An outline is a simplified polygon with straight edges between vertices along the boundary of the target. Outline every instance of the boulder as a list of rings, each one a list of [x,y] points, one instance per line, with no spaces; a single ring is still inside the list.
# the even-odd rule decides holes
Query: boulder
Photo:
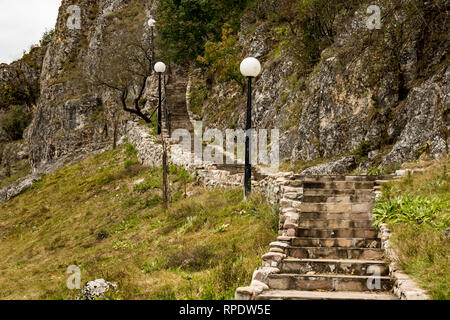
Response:
[[[108,291],[117,289],[117,285],[109,282],[103,279],[96,279],[98,280],[91,281],[86,283],[82,290],[80,295],[78,295],[77,300],[89,300],[102,299]]]

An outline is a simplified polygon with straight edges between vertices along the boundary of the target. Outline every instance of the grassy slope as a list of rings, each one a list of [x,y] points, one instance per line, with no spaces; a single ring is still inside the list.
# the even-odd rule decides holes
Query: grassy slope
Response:
[[[161,209],[159,192],[160,170],[144,168],[136,163],[135,154],[131,148],[123,148],[94,156],[78,164],[71,166],[45,177],[32,188],[20,196],[0,206],[0,299],[73,299],[78,292],[66,289],[66,268],[71,265],[79,265],[82,273],[82,283],[102,277],[119,285],[119,292],[114,294],[111,298],[128,299],[212,299],[231,298],[235,287],[248,284],[254,268],[260,264],[260,256],[267,248],[269,242],[275,238],[277,227],[277,213],[257,195],[246,203],[241,202],[241,190],[210,191],[191,185],[187,188],[192,195],[188,200],[180,197],[182,186],[179,180],[180,174],[172,167],[172,191],[176,196],[173,204],[167,212]],[[139,178],[146,178],[145,183],[137,186],[133,183]]]
[[[384,216],[383,220],[389,224],[393,231],[392,242],[397,251],[401,267],[417,281],[430,294],[433,299],[450,299],[450,238],[443,235],[445,230],[449,227],[450,179],[448,168],[450,168],[450,158],[446,157],[437,162],[418,162],[403,166],[407,168],[421,167],[427,169],[422,173],[416,173],[397,182],[390,182],[383,186],[383,198],[379,200],[374,212],[375,218],[377,213],[377,206]],[[387,210],[390,206],[390,201],[398,204],[399,200],[404,201],[401,207],[394,210]],[[394,221],[399,218],[404,221]]]

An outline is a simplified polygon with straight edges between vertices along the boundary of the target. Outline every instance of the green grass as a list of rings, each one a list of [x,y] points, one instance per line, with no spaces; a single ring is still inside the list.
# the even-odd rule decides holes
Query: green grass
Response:
[[[444,231],[450,227],[450,214],[449,210],[450,198],[449,156],[441,160],[436,162],[427,161],[406,165],[404,167],[421,167],[426,170],[420,173],[410,174],[401,180],[387,183],[383,186],[383,197],[378,200],[373,213],[376,225],[387,222],[393,232],[392,243],[397,252],[400,266],[418,282],[430,295],[434,299],[450,300],[450,238],[444,236]]]
[[[142,167],[137,163],[135,151],[129,146],[124,146],[116,150],[93,156],[84,161],[44,177],[25,193],[0,206],[0,299],[74,299],[79,292],[66,289],[66,281],[69,275],[65,273],[70,264],[79,266],[82,273],[82,283],[99,278],[104,278],[119,285],[119,291],[109,298],[120,299],[231,299],[236,287],[249,284],[253,270],[261,264],[260,256],[268,249],[268,244],[276,237],[278,218],[276,210],[269,206],[261,196],[255,195],[246,202],[242,202],[242,190],[208,190],[189,184],[187,190],[190,196],[187,200],[182,197],[186,172],[173,166],[170,171],[172,203],[166,211],[162,209],[160,187],[161,170]],[[141,184],[135,184],[138,179],[145,179]]]
[[[17,180],[24,177],[28,174],[30,173],[30,166],[29,161],[26,159],[15,163],[11,166],[11,175],[8,177],[5,176],[4,178],[0,179],[0,189],[10,185]]]

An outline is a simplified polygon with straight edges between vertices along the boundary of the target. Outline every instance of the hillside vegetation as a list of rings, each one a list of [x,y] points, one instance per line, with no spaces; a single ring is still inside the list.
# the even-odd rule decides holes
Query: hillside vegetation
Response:
[[[433,299],[450,299],[450,236],[448,232],[450,225],[450,177],[448,169],[450,164],[450,160],[448,156],[439,161],[419,162],[405,165],[405,167],[424,167],[425,171],[408,175],[400,181],[390,182],[383,186],[383,197],[379,199],[374,211],[374,217],[378,225],[384,222],[388,223],[393,232],[392,242],[397,252],[400,266],[409,274],[418,281],[419,285],[426,289]]]
[[[78,164],[65,168],[45,177],[22,195],[0,206],[0,299],[74,299],[79,292],[67,290],[66,281],[69,275],[65,273],[69,265],[77,265],[82,271],[82,285],[87,281],[103,278],[118,285],[118,291],[111,294],[110,299],[232,299],[235,288],[249,283],[253,270],[261,263],[260,256],[275,237],[278,226],[278,214],[257,195],[243,204],[241,190],[206,190],[191,183],[188,187],[188,199],[183,198],[184,182],[189,181],[184,170],[174,167],[170,168],[171,187],[173,203],[167,211],[162,210],[160,192],[161,170],[142,167],[137,163],[136,151],[129,145],[116,150],[93,156]]]

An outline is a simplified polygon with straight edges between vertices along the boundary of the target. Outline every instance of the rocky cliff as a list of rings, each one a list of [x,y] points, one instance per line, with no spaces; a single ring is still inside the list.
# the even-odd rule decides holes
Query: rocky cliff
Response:
[[[332,39],[325,41],[316,61],[310,66],[305,66],[301,56],[305,51],[298,35],[304,33],[294,21],[299,12],[286,13],[289,1],[266,1],[260,2],[245,12],[241,20],[241,27],[237,37],[242,57],[251,56],[259,58],[263,63],[263,72],[256,82],[253,119],[256,126],[262,128],[279,127],[284,133],[281,143],[282,158],[293,162],[331,159],[353,156],[346,166],[348,170],[365,171],[372,168],[391,167],[424,155],[434,157],[448,152],[450,75],[448,51],[450,42],[448,9],[443,1],[431,1],[421,5],[413,1],[377,1],[381,11],[381,28],[370,30],[367,26],[369,15],[366,10],[372,2],[362,1],[353,1],[353,7],[337,11],[331,22]],[[243,126],[245,98],[238,85],[214,83],[214,79],[202,104],[202,117],[211,123]],[[308,17],[310,25],[314,22],[313,18]]]
[[[291,163],[345,159],[340,170],[365,170],[388,167],[423,156],[438,156],[448,152],[450,90],[449,47],[449,17],[445,1],[430,1],[416,6],[415,2],[379,0],[377,5],[381,8],[381,28],[372,30],[367,27],[369,1],[354,1],[337,9],[329,23],[330,33],[319,37],[318,54],[305,63],[306,32],[298,20],[303,13],[292,9],[293,1],[264,0],[253,2],[242,12],[239,30],[231,35],[236,41],[232,49],[237,49],[236,57],[255,56],[263,62],[263,72],[255,83],[253,119],[256,128],[281,128],[281,157]],[[39,91],[34,116],[26,137],[29,145],[31,165],[35,172],[51,170],[55,162],[111,146],[115,136],[125,134],[127,120],[136,118],[120,112],[118,96],[110,89],[95,85],[90,79],[95,78],[105,52],[114,52],[123,27],[132,24],[143,34],[149,35],[146,18],[157,15],[158,1],[144,0],[63,0],[61,5],[53,39],[48,46],[40,69]],[[220,81],[216,75],[208,75],[209,68],[192,61],[179,70],[190,80],[186,85],[190,109],[209,126],[228,128],[244,126],[245,89],[235,81]],[[150,78],[145,98],[147,109],[155,104],[155,78]],[[73,4],[80,7],[80,28],[69,28],[74,12],[69,10]]]
[[[71,1],[64,0],[61,5],[55,29],[55,36],[48,49],[44,59],[40,81],[41,85],[41,95],[33,121],[30,127],[28,138],[32,168],[36,171],[46,171],[56,162],[81,153],[86,154],[112,145],[113,136],[123,134],[127,118],[119,114],[117,96],[107,88],[97,85],[91,81],[95,76],[104,51],[113,49],[115,44],[110,41],[112,35],[120,32],[120,24],[131,20],[142,29],[146,28],[144,19],[149,15],[153,5],[152,1],[91,0]],[[77,5],[79,9],[79,19],[70,25],[73,12],[70,6]]]

